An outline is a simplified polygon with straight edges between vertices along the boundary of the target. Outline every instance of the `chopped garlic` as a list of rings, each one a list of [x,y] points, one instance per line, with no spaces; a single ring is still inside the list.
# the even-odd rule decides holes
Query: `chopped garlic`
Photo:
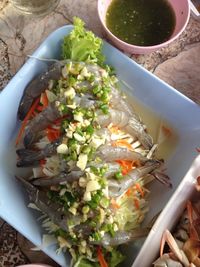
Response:
[[[72,138],[73,136],[73,131],[68,129],[67,131],[66,129],[66,135],[68,138]]]
[[[77,168],[78,166],[82,171],[85,170],[87,164],[88,158],[89,157],[85,154],[80,154],[78,158],[77,164]]]
[[[60,106],[60,101],[56,100],[58,101],[55,101],[55,106],[58,107]]]
[[[76,109],[76,106],[77,108],[75,101],[73,104],[69,105],[66,106],[71,109]]]
[[[115,222],[113,225],[113,229],[115,232],[119,230],[118,226]]]
[[[85,142],[85,137],[78,134],[79,133],[74,133],[74,135],[73,135],[76,140],[83,143]]]
[[[90,77],[91,75],[91,73],[87,71],[89,70],[85,67],[83,67],[83,69],[81,71],[81,75],[85,77]]]
[[[100,223],[102,224],[104,222],[105,218],[105,212],[101,207],[100,210]]]
[[[69,89],[64,92],[64,96],[67,98],[73,99],[75,97],[76,93],[73,87],[70,87]]]
[[[91,123],[89,120],[85,119],[84,121],[83,119],[82,126],[85,127],[86,127],[90,125]]]
[[[87,247],[85,246],[87,246],[87,242],[84,240],[81,241],[81,246]]]
[[[114,220],[112,216],[110,216],[107,218],[107,222],[111,224],[115,221]]]
[[[82,123],[83,121],[83,114],[81,113],[77,114],[74,114],[74,120],[78,121]]]
[[[99,183],[97,182],[99,181],[93,180],[92,180],[88,182],[86,187],[86,191],[89,192],[95,191],[100,189],[101,187]]]
[[[76,125],[72,123],[70,123],[69,126],[69,130],[73,132],[76,130]]]
[[[95,148],[97,148],[102,145],[105,144],[105,137],[100,137],[96,135],[94,135],[93,134],[92,139],[90,143],[91,146]]]
[[[87,179],[88,178],[90,180],[95,180],[97,177],[94,173],[90,172],[90,168],[88,172],[86,172]]]
[[[67,154],[68,150],[68,148],[66,144],[60,144],[57,148],[57,153],[60,154]]]
[[[80,177],[79,180],[79,186],[82,187],[86,187],[86,185],[87,183],[85,178],[84,177]]]
[[[77,211],[78,210],[74,207],[70,207],[68,210],[74,215],[76,215]]]
[[[108,186],[106,186],[106,187],[102,189],[102,191],[105,197],[109,197],[109,193]]]
[[[66,187],[65,189],[64,187],[63,190],[62,188],[59,194],[61,196],[63,196],[67,191]]]
[[[79,155],[81,150],[81,145],[77,144],[76,147],[76,151],[77,155]]]
[[[86,191],[84,194],[83,200],[86,201],[90,201],[91,199],[91,193]]]

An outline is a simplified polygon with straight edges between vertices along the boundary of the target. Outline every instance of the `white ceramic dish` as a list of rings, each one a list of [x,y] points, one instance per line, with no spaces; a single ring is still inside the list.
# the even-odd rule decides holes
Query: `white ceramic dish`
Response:
[[[192,165],[186,174],[175,192],[167,204],[152,228],[150,233],[138,256],[133,265],[134,266],[143,266],[148,267],[152,266],[153,261],[159,257],[159,251],[161,238],[164,231],[166,229],[173,231],[181,216],[186,206],[187,200],[195,201],[199,200],[200,194],[198,191],[197,193],[195,186],[197,177],[199,176],[200,170],[200,155],[193,161]],[[150,253],[145,253],[147,251]]]
[[[147,220],[164,208],[190,167],[197,154],[195,148],[199,145],[200,125],[200,107],[190,100],[160,80],[110,45],[105,43],[104,46],[104,52],[107,58],[107,62],[115,68],[119,79],[123,80],[123,84],[129,84],[123,88],[131,95],[146,108],[157,116],[168,122],[177,133],[178,139],[174,148],[166,162],[167,172],[171,178],[173,185],[173,189],[169,190],[159,183],[155,183],[151,188],[150,211]],[[14,177],[16,170],[15,166],[16,162],[15,149],[13,143],[19,124],[17,120],[17,111],[20,99],[25,87],[31,79],[45,68],[45,63],[34,59],[29,59],[10,82],[0,95],[0,198],[0,216],[30,240],[37,246],[41,246],[42,235],[43,231],[41,224],[37,219],[39,215],[37,212],[27,208],[28,200],[27,195],[19,183],[18,184]],[[33,55],[37,57],[50,58],[59,58],[61,43],[64,35],[68,34],[72,30],[72,26],[66,26],[60,28],[51,34],[41,45]],[[137,242],[132,245],[126,247],[127,260],[122,266],[131,266],[135,258],[137,258],[133,266],[149,266],[150,262],[146,262],[151,259],[143,255],[148,255],[154,252],[154,246],[152,246],[152,231],[150,235],[146,240],[144,247],[140,250],[142,242]],[[69,266],[70,259],[68,255],[57,255],[55,251],[57,248],[53,245],[42,249],[63,267]],[[143,250],[151,243],[148,253]],[[154,129],[156,125],[151,124],[149,128]],[[143,111],[139,114],[143,117]]]

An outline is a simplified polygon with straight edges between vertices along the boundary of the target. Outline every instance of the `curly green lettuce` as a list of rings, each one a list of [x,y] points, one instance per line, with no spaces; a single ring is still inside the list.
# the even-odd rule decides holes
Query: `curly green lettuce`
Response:
[[[65,37],[63,42],[62,49],[62,57],[65,59],[70,59],[74,61],[82,61],[90,63],[97,63],[98,65],[102,65],[105,59],[102,53],[102,40],[98,37],[95,36],[92,32],[85,29],[84,26],[85,25],[83,21],[79,18],[78,17],[74,17],[74,28],[70,34]]]
[[[108,252],[106,256],[106,260],[108,264],[109,267],[115,267],[119,266],[120,263],[124,261],[125,257],[124,255],[115,248],[114,248],[109,252]],[[75,265],[73,266],[76,267],[100,267],[100,264],[97,262],[92,262],[88,259],[82,256],[80,256],[77,260]]]

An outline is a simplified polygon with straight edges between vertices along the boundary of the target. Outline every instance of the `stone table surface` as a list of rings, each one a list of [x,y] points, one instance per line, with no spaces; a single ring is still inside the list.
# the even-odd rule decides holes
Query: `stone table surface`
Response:
[[[0,90],[2,90],[11,78],[24,63],[27,58],[52,31],[61,26],[72,23],[73,16],[78,16],[85,21],[87,28],[91,30],[98,35],[106,39],[97,15],[97,0],[62,0],[54,11],[44,17],[35,18],[18,13],[7,0],[0,0]],[[179,37],[179,38],[169,45],[157,51],[147,55],[128,55],[128,56],[190,98],[195,102],[200,103],[200,22],[191,17],[186,29]],[[41,252],[31,250],[34,246],[5,222],[0,219],[0,267],[13,267],[25,263],[36,263],[34,262],[46,263],[57,266],[54,262]]]

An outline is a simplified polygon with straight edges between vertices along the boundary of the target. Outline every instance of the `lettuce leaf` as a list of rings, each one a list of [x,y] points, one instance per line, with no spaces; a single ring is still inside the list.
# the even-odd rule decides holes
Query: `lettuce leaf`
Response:
[[[111,256],[109,262],[109,267],[115,267],[119,265],[123,260],[124,262],[125,257],[126,256],[122,255],[123,254],[116,249],[114,249],[110,252],[111,254]]]
[[[102,65],[105,59],[102,53],[102,39],[96,36],[92,32],[85,29],[84,26],[85,25],[83,21],[79,18],[78,17],[74,17],[74,28],[69,35],[67,35],[64,39],[62,47],[62,55],[63,59],[70,59],[74,61],[84,61],[90,63],[96,63],[100,65]]]
[[[80,257],[77,261],[75,265],[73,266],[76,267],[100,267],[100,265],[98,263],[89,261],[89,260],[83,257]]]
[[[125,257],[122,253],[115,248],[108,252],[107,253],[105,258],[107,263],[109,267],[117,267],[120,263],[124,261]],[[88,259],[80,255],[76,262],[74,266],[75,267],[100,267],[100,264],[97,262],[92,262]]]

